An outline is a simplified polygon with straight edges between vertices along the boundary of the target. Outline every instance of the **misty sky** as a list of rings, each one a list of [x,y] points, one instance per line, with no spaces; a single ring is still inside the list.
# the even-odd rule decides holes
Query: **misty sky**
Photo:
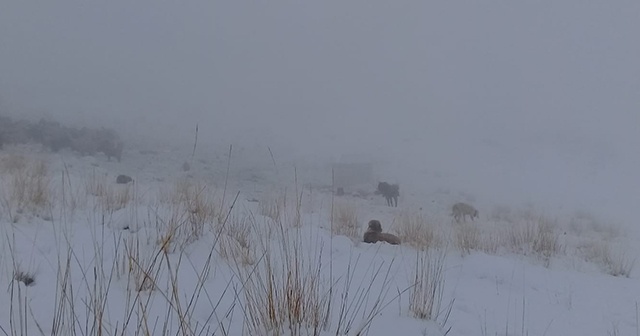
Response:
[[[438,169],[450,169],[484,161],[521,160],[511,165],[527,165],[529,161],[566,159],[566,170],[593,160],[596,167],[623,156],[632,161],[638,155],[640,115],[640,2],[636,0],[600,1],[391,1],[371,0],[341,1],[186,1],[144,0],[142,1],[3,1],[0,10],[0,107],[4,112],[52,116],[84,123],[119,125],[127,132],[171,136],[190,140],[194,123],[199,123],[204,137],[215,143],[256,142],[309,154],[332,155],[375,152],[407,159],[411,163],[427,162]]]

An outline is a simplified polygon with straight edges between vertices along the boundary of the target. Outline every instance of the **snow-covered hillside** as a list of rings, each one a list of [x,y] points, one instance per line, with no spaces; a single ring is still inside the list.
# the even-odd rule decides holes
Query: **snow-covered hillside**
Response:
[[[144,147],[128,148],[120,164],[100,156],[81,158],[70,152],[53,154],[32,146],[6,146],[0,153],[1,288],[0,330],[7,335],[373,335],[636,335],[640,329],[638,324],[640,284],[634,264],[639,252],[636,230],[586,211],[559,211],[515,202],[494,204],[456,188],[446,189],[447,179],[434,173],[428,176],[442,185],[436,190],[422,190],[419,186],[401,185],[400,207],[386,207],[383,197],[371,194],[332,196],[330,183],[324,178],[328,165],[300,166],[275,161],[273,166],[258,166],[240,152],[220,150],[218,154],[190,156],[176,151],[157,152]],[[370,219],[380,219],[384,230],[402,237],[402,246],[361,243],[362,235]],[[459,200],[476,205],[481,216],[473,222],[455,223],[449,215],[451,205]],[[127,185],[115,183],[118,174],[129,174],[135,181]],[[190,161],[190,171],[180,169],[185,159]]]

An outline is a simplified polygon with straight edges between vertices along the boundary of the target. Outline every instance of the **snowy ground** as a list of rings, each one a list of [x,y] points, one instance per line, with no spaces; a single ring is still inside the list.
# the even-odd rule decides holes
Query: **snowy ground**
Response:
[[[242,335],[311,334],[334,335],[639,335],[640,281],[633,265],[639,253],[637,230],[622,223],[612,223],[590,212],[553,212],[545,208],[484,202],[469,194],[444,187],[428,191],[404,185],[399,208],[386,208],[383,198],[372,195],[332,197],[325,166],[294,166],[274,160],[273,165],[255,164],[234,147],[230,162],[225,151],[190,162],[192,168],[185,173],[180,167],[190,156],[176,151],[156,152],[138,148],[127,151],[122,163],[108,162],[104,157],[79,157],[71,153],[51,154],[32,147],[8,147],[0,152],[1,278],[0,333],[10,335],[136,335]],[[358,243],[368,220],[380,219],[384,229],[406,238],[402,246]],[[455,224],[448,215],[451,204],[459,201],[476,204],[482,216],[473,223]],[[114,183],[118,174],[132,175],[136,183],[125,186]],[[445,185],[446,177],[430,176]],[[331,233],[331,227],[350,237]]]

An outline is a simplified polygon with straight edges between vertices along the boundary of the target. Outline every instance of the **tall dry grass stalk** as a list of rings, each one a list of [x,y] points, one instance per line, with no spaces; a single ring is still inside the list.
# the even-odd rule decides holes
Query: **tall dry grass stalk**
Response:
[[[137,237],[126,239],[124,246],[125,250],[121,255],[121,259],[118,264],[118,274],[122,274],[128,281],[127,289],[136,291],[137,292],[154,290],[157,286],[156,281],[161,270],[161,265],[158,259],[159,254],[143,250]]]
[[[60,208],[59,206],[60,217],[62,221],[67,222],[71,221],[74,217],[77,211],[82,208],[86,208],[88,203],[86,195],[86,185],[84,190],[79,186],[76,179],[72,178],[67,165],[65,164],[60,176],[61,178],[57,196],[60,201]]]
[[[436,321],[445,327],[452,307],[453,302],[446,306],[443,306],[445,278],[445,271],[446,249],[427,249],[420,251],[416,251],[416,261],[410,276],[410,282],[412,286],[409,291],[409,311],[415,318]]]
[[[86,194],[91,196],[98,197],[102,197],[106,195],[108,191],[107,190],[107,175],[98,173],[94,168],[89,177],[85,178],[85,190]]]
[[[262,334],[319,335],[325,327],[327,319],[327,308],[330,299],[326,296],[326,285],[322,271],[322,259],[321,250],[310,248],[303,244],[303,239],[299,235],[299,229],[280,221],[271,235],[258,233],[260,242],[258,248],[260,260],[254,267],[246,268],[236,260],[236,270],[244,286],[242,296],[244,303],[245,323],[249,334],[255,335]]]
[[[333,306],[332,317],[336,324],[331,329],[337,335],[359,335],[366,334],[371,324],[389,304],[397,300],[411,288],[400,289],[395,287],[396,293],[389,298],[389,292],[393,287],[395,258],[387,263],[383,262],[376,264],[367,265],[364,273],[355,278],[360,268],[359,259],[354,260],[350,258],[345,275],[340,276],[340,280],[334,283],[335,291],[328,291],[336,296],[332,301],[337,301],[337,305]],[[374,291],[373,288],[380,288]],[[357,279],[361,280],[354,283]]]

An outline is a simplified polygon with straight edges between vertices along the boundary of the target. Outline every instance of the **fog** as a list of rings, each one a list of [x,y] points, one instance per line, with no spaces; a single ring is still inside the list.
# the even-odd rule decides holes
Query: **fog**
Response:
[[[5,1],[0,12],[0,113],[55,118],[77,124],[100,124],[115,127],[132,139],[148,138],[159,144],[191,142],[195,124],[199,125],[202,144],[224,149],[230,144],[269,146],[280,160],[335,161],[351,157],[393,162],[382,176],[411,188],[453,188],[497,201],[512,200],[551,202],[612,212],[632,206],[640,180],[638,155],[640,115],[640,4],[637,0],[603,1],[332,1],[156,1],[59,1]]]

